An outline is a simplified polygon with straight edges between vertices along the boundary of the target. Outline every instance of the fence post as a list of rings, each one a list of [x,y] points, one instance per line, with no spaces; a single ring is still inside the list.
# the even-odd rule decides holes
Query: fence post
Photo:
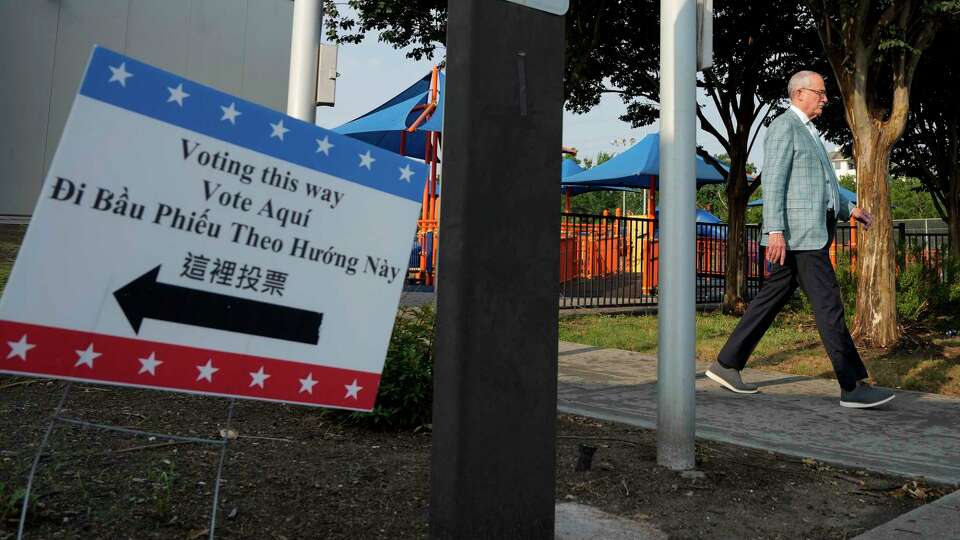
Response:
[[[852,272],[856,272],[857,268],[857,224],[855,218],[851,217],[850,222],[850,263]]]
[[[766,257],[766,247],[758,243],[758,248],[759,280],[759,284],[761,288],[765,281],[766,272],[767,268]],[[759,292],[759,286],[758,289]]]
[[[902,222],[897,224],[898,234],[898,239],[899,243],[897,252],[898,254],[898,263],[902,271],[905,267],[906,263],[906,240],[905,223]]]

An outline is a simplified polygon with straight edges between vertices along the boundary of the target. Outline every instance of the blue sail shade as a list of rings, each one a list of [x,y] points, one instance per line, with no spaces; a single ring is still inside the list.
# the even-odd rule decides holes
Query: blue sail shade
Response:
[[[563,179],[563,186],[602,189],[616,188],[649,189],[652,178],[659,176],[659,133],[649,135],[622,153],[601,164],[588,169],[583,172]],[[725,183],[725,177],[711,165],[696,155],[696,176],[698,185],[717,183]],[[654,187],[659,190],[659,182]]]
[[[706,210],[700,208],[696,208],[696,235],[700,238],[710,238],[718,240],[725,240],[727,237],[726,227],[714,227],[710,225],[723,224],[722,220],[717,216]],[[656,219],[659,220],[659,207],[656,210]],[[659,227],[656,227],[656,232],[655,237],[659,237]]]
[[[572,159],[564,158],[562,161],[561,174],[561,178],[564,179],[575,174],[577,174],[585,170],[584,168],[579,165],[576,161]]]
[[[406,133],[405,143],[401,146],[402,135],[419,117],[423,111],[419,106],[429,102],[432,73],[430,73],[380,106],[357,118],[333,129],[336,132],[399,154],[403,145],[403,155],[420,159],[425,159],[425,146],[429,132],[441,132],[443,123],[445,87],[445,73],[438,72],[438,100],[436,108],[429,119],[414,131]]]

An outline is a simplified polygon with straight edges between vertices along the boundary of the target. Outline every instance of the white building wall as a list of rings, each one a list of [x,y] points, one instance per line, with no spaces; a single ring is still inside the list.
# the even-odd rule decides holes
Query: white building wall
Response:
[[[99,44],[178,74],[281,111],[286,107],[291,26],[293,2],[289,0],[0,0],[0,215],[31,215],[45,174],[54,153],[93,45]]]

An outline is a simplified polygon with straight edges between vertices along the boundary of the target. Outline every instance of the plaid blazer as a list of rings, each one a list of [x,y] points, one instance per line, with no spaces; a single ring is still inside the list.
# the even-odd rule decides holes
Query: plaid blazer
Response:
[[[761,178],[763,190],[763,234],[761,242],[765,247],[770,231],[783,231],[788,250],[810,250],[821,249],[827,244],[828,234],[826,221],[827,189],[834,189],[834,200],[838,201],[837,218],[845,221],[850,219],[850,211],[856,206],[840,194],[834,171],[822,143],[815,139],[792,110],[788,109],[774,120],[767,130],[764,145],[764,165]]]

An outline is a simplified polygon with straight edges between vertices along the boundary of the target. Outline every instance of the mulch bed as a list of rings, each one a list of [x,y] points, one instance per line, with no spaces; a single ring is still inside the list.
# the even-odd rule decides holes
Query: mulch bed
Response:
[[[684,475],[656,465],[656,435],[652,431],[571,416],[558,418],[556,500],[575,501],[650,524],[677,538],[849,538],[948,492],[945,488],[707,441],[697,442],[698,475]],[[333,415],[315,409],[237,400],[224,467],[216,532],[218,538],[292,539],[297,538],[424,538],[428,535],[430,432],[385,432],[341,425]],[[38,469],[26,538],[207,538],[213,489],[220,454],[217,446],[167,441],[58,424]],[[155,432],[216,439],[225,427],[229,400],[74,383],[63,416]],[[0,376],[0,539],[15,537],[19,512],[17,490],[23,488],[39,440],[62,392],[63,382]],[[576,472],[574,467],[580,444],[598,447],[590,471]]]

